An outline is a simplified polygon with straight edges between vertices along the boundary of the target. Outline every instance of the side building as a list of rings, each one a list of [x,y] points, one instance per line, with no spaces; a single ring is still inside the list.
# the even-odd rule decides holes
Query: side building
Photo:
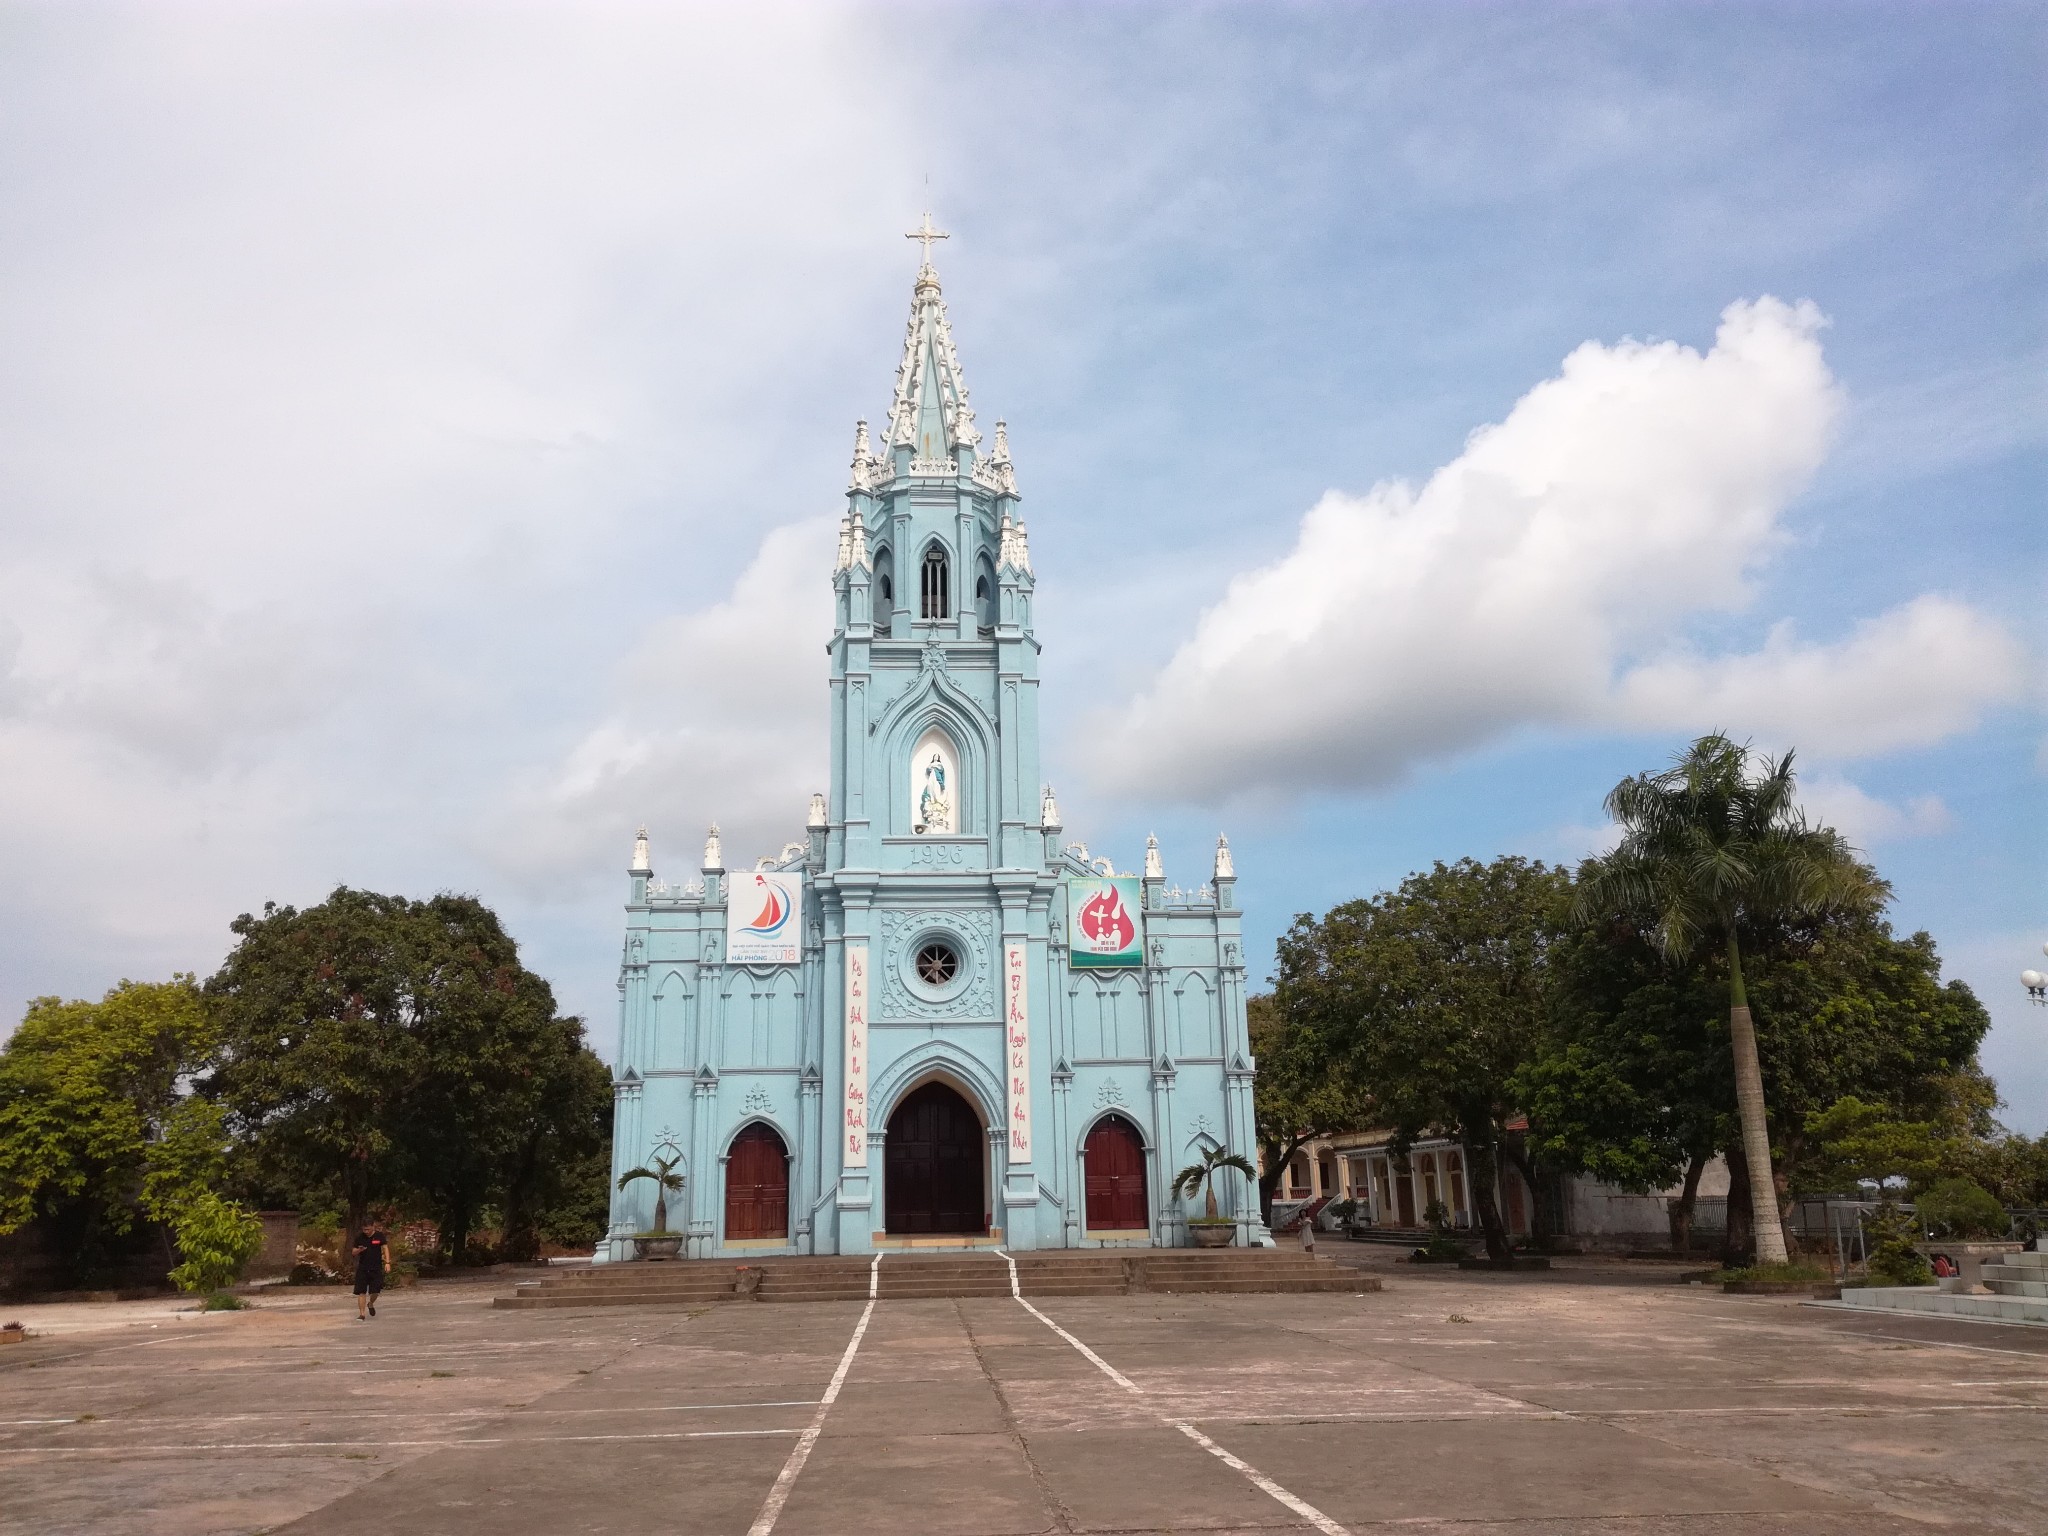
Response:
[[[858,1252],[902,1244],[1002,1244],[1018,1249],[1187,1243],[1186,1210],[1170,1188],[1174,1172],[1214,1146],[1256,1157],[1240,914],[1229,845],[1220,838],[1196,890],[1170,887],[1154,840],[1134,874],[1064,838],[1054,795],[1040,777],[1035,580],[1004,423],[984,454],[926,242],[883,441],[859,423],[832,587],[829,791],[812,796],[805,835],[749,869],[728,869],[715,825],[696,874],[672,883],[658,879],[643,832],[630,871],[615,1087],[615,1175],[662,1157],[685,1181],[667,1209],[691,1256]],[[615,1193],[600,1260],[627,1259],[652,1219],[655,1188],[642,1179]],[[1216,1192],[1241,1244],[1268,1242],[1251,1182],[1225,1173]]]

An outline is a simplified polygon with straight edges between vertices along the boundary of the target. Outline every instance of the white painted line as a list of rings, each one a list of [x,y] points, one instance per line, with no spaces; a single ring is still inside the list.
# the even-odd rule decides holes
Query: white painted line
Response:
[[[368,1450],[387,1448],[454,1448],[542,1442],[538,1437],[478,1437],[395,1440],[349,1440],[185,1443],[179,1444],[111,1444],[99,1446],[42,1445],[31,1447],[0,1447],[0,1454],[44,1456],[54,1454],[113,1455],[156,1452],[181,1453],[208,1451],[288,1451],[318,1449]],[[578,1442],[667,1441],[701,1438],[788,1436],[801,1433],[792,1429],[550,1436],[545,1443]]]
[[[495,1418],[514,1411],[529,1418],[768,1408],[817,1405],[817,1399],[729,1403],[660,1405],[633,1407],[560,1409],[521,1405],[488,1406],[465,1410],[428,1412],[360,1412],[309,1410],[322,1421],[401,1419],[412,1423],[424,1419],[464,1419]],[[140,1421],[157,1426],[172,1424],[226,1424],[246,1422],[282,1422],[300,1417],[291,1413],[268,1413],[189,1416],[146,1416]],[[0,1428],[60,1424],[90,1423],[134,1425],[138,1419],[100,1416],[85,1420],[76,1417],[0,1420]]]
[[[1191,1423],[1160,1414],[1160,1419],[1246,1478],[1260,1490],[1308,1522],[1324,1536],[1352,1536],[1347,1528],[1225,1449]],[[1022,1296],[1015,1261],[1003,1248],[995,1250],[1008,1266],[1011,1292],[1014,1300],[1097,1367],[1113,1381],[1136,1396],[1145,1397],[1144,1390]],[[766,1536],[757,1532],[749,1536]]]
[[[876,1252],[871,1263],[867,1303],[809,1426],[804,1429],[749,1531],[747,1536],[770,1536],[794,1485],[821,1433],[826,1418],[842,1387],[877,1304],[881,1252]]]

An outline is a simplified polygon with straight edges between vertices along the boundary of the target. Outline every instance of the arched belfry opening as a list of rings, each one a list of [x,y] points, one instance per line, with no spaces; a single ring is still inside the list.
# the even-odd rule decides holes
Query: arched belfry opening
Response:
[[[944,620],[951,617],[951,582],[949,557],[943,545],[935,541],[926,547],[920,565],[920,619],[925,620]]]
[[[935,726],[924,732],[912,752],[910,782],[910,825],[918,836],[949,835],[961,832],[959,758],[954,742],[946,732]]]
[[[985,554],[977,561],[977,573],[975,585],[976,614],[978,627],[982,633],[993,632],[997,618],[997,582],[993,568]]]
[[[988,1137],[980,1119],[965,1097],[944,1081],[933,1080],[907,1094],[889,1118],[884,1144],[885,1228],[890,1235],[980,1235],[988,1231],[987,1178]]]
[[[891,635],[895,604],[895,572],[892,552],[886,544],[876,547],[873,557],[872,620],[877,633],[885,638]]]

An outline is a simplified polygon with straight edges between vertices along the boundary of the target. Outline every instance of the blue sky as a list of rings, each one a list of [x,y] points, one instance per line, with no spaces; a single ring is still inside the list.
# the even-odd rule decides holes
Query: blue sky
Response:
[[[1841,822],[1896,884],[1899,925],[1928,928],[1998,1021],[1986,1053],[2017,1127],[2048,1130],[2048,1020],[2015,981],[2048,936],[2043,827],[2043,22],[2026,7],[915,7],[707,11],[634,7],[67,7],[0,4],[0,1018],[32,996],[217,965],[234,913],[351,884],[480,892],[607,1044],[627,846],[642,819],[673,873],[716,817],[739,857],[780,846],[822,773],[822,615],[853,419],[885,406],[926,200],[952,236],[937,256],[979,418],[1009,421],[1039,578],[1049,762],[1070,830],[1131,868],[1156,829],[1173,879],[1196,883],[1218,828],[1231,831],[1256,958],[1296,913],[1385,887],[1434,857],[1588,852],[1607,787],[1714,726],[1801,751],[1816,809]],[[1606,578],[1541,553],[1566,487],[1611,476],[1623,509]],[[1314,630],[1268,646],[1274,592],[1307,575],[1327,583]],[[1490,581],[1516,583],[1535,616],[1494,633]],[[1315,507],[1351,562],[1295,553]],[[1423,581],[1384,589],[1395,545],[1413,536]],[[1753,351],[1716,342],[1728,309],[1761,317]]]

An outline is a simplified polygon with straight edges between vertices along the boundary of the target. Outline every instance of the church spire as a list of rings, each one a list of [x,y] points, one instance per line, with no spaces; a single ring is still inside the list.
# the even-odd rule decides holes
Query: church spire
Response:
[[[934,463],[951,459],[957,447],[973,447],[980,441],[958,357],[950,333],[938,275],[930,260],[931,242],[949,237],[933,227],[928,212],[922,228],[906,236],[923,242],[924,254],[915,283],[902,360],[897,371],[886,442],[889,448],[908,447],[915,463]]]

